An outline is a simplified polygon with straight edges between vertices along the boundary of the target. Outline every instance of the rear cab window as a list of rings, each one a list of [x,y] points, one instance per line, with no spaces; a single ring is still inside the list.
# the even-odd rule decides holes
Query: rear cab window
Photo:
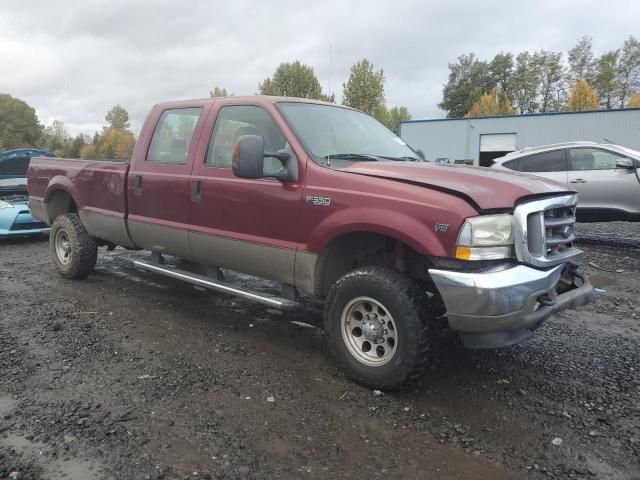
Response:
[[[146,160],[153,163],[182,165],[187,163],[187,158],[191,140],[202,111],[201,107],[195,107],[191,108],[182,108],[165,110],[161,116],[157,124],[151,141]]]

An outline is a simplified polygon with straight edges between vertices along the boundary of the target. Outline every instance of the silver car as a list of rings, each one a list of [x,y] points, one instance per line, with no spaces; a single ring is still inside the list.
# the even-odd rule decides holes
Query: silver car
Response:
[[[491,168],[524,172],[554,180],[579,193],[577,212],[578,221],[612,221],[617,220],[640,221],[640,152],[613,144],[601,144],[593,142],[582,141],[528,148],[510,153],[503,157],[496,159]]]

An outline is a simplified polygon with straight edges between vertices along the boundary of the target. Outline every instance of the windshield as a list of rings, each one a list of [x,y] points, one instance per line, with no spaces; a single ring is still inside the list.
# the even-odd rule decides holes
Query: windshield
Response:
[[[401,160],[415,160],[417,155],[406,143],[373,118],[363,113],[350,109],[319,104],[278,102],[279,109],[313,159],[322,163],[328,158],[344,159],[352,161]]]
[[[640,160],[640,152],[623,146],[618,145],[614,145],[614,147],[628,156]]]

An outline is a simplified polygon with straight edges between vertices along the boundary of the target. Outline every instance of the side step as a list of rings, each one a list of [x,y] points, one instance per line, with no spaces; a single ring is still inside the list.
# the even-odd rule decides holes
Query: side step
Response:
[[[179,269],[166,265],[160,265],[134,260],[134,266],[138,268],[163,275],[172,278],[184,281],[188,283],[212,290],[233,295],[261,303],[273,308],[281,310],[293,310],[299,307],[299,303],[289,299],[269,295],[233,286],[223,281],[202,275]]]

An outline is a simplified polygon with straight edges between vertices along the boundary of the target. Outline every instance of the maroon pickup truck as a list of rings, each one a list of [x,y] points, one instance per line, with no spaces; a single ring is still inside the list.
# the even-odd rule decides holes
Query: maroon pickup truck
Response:
[[[580,251],[573,247],[576,194],[544,179],[519,174],[420,161],[413,150],[374,119],[358,111],[333,104],[300,99],[251,96],[161,103],[152,109],[142,129],[130,163],[51,158],[32,158],[28,174],[29,205],[34,216],[51,225],[50,244],[54,265],[64,278],[81,278],[93,271],[99,246],[150,250],[150,260],[134,262],[138,267],[211,289],[249,298],[275,308],[295,309],[301,292],[325,301],[325,330],[331,350],[359,382],[378,388],[394,388],[421,374],[428,365],[434,326],[445,313],[450,328],[460,333],[463,343],[469,348],[495,348],[521,342],[555,312],[587,303],[593,288],[574,262]],[[223,280],[220,268],[256,275],[282,283],[282,293],[275,297],[233,286]],[[165,253],[199,269],[166,264]]]

